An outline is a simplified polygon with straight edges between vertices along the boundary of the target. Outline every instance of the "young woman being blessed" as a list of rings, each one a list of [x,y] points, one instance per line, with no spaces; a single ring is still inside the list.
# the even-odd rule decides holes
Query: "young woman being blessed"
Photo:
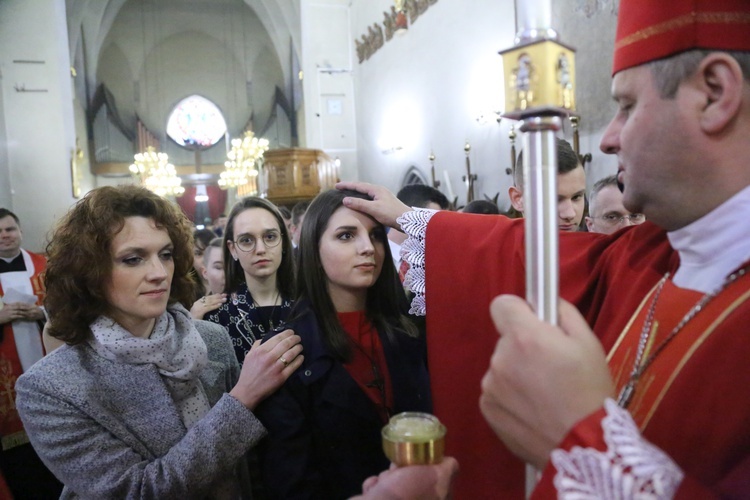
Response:
[[[261,420],[269,431],[260,451],[264,483],[270,498],[297,499],[343,499],[358,494],[364,480],[388,468],[389,462],[382,449],[381,430],[391,414],[406,411],[431,411],[431,398],[425,360],[425,339],[406,316],[406,298],[391,257],[383,226],[371,218],[342,205],[345,196],[366,197],[360,193],[332,190],[318,195],[309,206],[302,226],[298,259],[298,298],[287,326],[301,337],[305,353],[305,363],[287,381],[281,390],[258,409]]]

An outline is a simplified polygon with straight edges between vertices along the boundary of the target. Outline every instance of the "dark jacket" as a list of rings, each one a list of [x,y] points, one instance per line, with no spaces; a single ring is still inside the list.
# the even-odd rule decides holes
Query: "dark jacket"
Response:
[[[331,499],[345,498],[360,493],[363,480],[388,468],[389,462],[383,453],[380,434],[383,424],[375,405],[360,388],[340,361],[334,359],[324,344],[315,315],[309,311],[287,325],[302,337],[304,363],[287,381],[283,387],[259,406],[256,413],[269,432],[260,449],[264,483],[271,498],[296,499],[300,498]],[[378,332],[384,351],[393,389],[394,413],[406,411],[431,411],[431,396],[425,360],[425,337],[413,338],[398,330],[391,342],[383,332]]]

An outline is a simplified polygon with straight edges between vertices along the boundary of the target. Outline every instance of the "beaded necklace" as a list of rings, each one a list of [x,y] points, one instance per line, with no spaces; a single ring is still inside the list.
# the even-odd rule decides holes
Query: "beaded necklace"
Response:
[[[617,402],[620,407],[627,408],[632,400],[636,388],[641,376],[654,361],[657,357],[685,326],[691,320],[713,299],[729,285],[746,274],[747,266],[729,275],[718,287],[707,293],[688,311],[673,329],[644,361],[643,356],[650,337],[654,314],[659,297],[664,286],[669,277],[669,272],[660,280],[649,308],[639,340],[635,361],[628,381],[619,393]]]

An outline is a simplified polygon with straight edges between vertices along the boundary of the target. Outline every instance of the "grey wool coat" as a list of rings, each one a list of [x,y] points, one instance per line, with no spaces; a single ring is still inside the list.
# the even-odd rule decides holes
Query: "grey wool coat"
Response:
[[[98,355],[87,344],[61,347],[38,362],[17,381],[17,407],[33,446],[46,465],[66,485],[61,498],[152,498],[165,499],[200,498],[210,494],[213,480],[231,474],[246,452],[265,435],[265,429],[252,413],[237,400],[225,393],[233,386],[240,370],[229,338],[222,326],[198,320],[196,326],[207,346],[209,362],[200,377],[212,409],[187,432],[178,412],[154,364],[132,365],[112,362]]]

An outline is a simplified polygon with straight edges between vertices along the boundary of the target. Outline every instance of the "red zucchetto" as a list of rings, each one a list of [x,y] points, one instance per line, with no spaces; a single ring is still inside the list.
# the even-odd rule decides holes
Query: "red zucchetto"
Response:
[[[613,75],[621,70],[666,57],[691,49],[710,49],[750,51],[750,0],[621,0],[619,9],[613,68]]]

